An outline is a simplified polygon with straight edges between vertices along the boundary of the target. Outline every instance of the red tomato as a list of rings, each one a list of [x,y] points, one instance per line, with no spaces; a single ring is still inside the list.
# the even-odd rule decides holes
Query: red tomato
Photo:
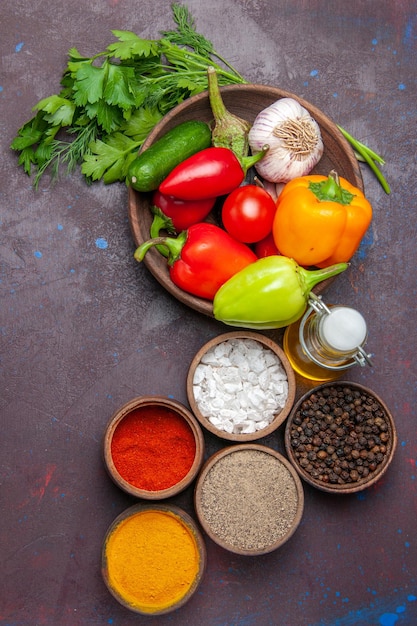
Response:
[[[265,237],[271,232],[273,220],[276,210],[276,206],[270,194],[260,187],[256,185],[246,185],[236,189],[229,194],[224,202],[222,209],[222,220],[225,230],[236,239],[245,243],[253,243],[259,241]]]
[[[280,255],[280,253],[276,246],[272,231],[267,236],[258,242],[255,243],[254,250],[258,258],[262,258],[275,255]]]

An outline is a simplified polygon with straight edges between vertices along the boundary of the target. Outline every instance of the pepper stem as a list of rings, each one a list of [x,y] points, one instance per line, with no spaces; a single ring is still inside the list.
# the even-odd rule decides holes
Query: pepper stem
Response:
[[[350,264],[346,262],[342,262],[327,267],[314,270],[307,270],[301,267],[297,267],[301,287],[307,300],[309,294],[317,284],[325,280],[343,272],[348,268]]]
[[[156,238],[160,236],[160,231],[164,229],[170,234],[174,234],[175,230],[174,225],[172,219],[168,217],[162,212],[160,208],[156,206],[152,206],[151,211],[154,216],[151,224],[150,231],[150,235],[152,239]],[[168,257],[169,253],[168,249],[164,246],[158,245],[157,248],[161,255]]]
[[[321,182],[310,182],[308,187],[310,190],[316,197],[320,201],[332,201],[344,205],[349,205],[355,196],[341,185],[338,173],[333,169],[329,174],[327,179]]]
[[[187,231],[182,231],[177,238],[169,237],[158,237],[152,238],[142,243],[136,250],[133,257],[139,262],[141,262],[147,253],[152,247],[157,246],[155,247],[163,246],[167,249],[168,265],[172,266],[179,257],[180,257],[182,249],[187,239],[188,233]]]
[[[328,176],[327,180],[322,187],[321,190],[322,193],[329,198],[331,198],[340,203],[342,199],[342,195],[339,176],[336,170],[331,170]]]

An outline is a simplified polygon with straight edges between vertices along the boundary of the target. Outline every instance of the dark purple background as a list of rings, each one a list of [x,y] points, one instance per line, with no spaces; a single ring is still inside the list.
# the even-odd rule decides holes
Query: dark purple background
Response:
[[[166,394],[186,403],[185,377],[192,358],[201,345],[227,328],[188,309],[165,293],[145,267],[133,261],[134,247],[127,219],[127,191],[124,184],[87,186],[79,172],[51,187],[46,177],[36,192],[8,147],[19,126],[31,117],[31,109],[41,98],[57,93],[70,46],[89,56],[103,49],[112,41],[111,29],[129,29],[146,38],[172,26],[169,1],[96,0],[92,2],[37,0],[3,0],[0,33],[2,68],[0,82],[1,124],[1,412],[0,623],[9,626],[60,626],[152,624],[179,626],[409,626],[417,624],[416,421],[415,313],[416,295],[416,1],[333,0],[189,0],[199,30],[252,82],[270,84],[302,96],[387,158],[385,172],[393,190],[388,197],[366,167],[362,168],[367,194],[374,208],[374,220],[348,272],[337,279],[326,293],[326,301],[355,306],[369,323],[369,350],[375,354],[373,369],[352,368],[346,377],[371,387],[383,398],[395,417],[400,442],[392,465],[380,484],[356,496],[332,497],[305,486],[305,513],[298,531],[281,550],[260,558],[243,558],[226,552],[207,540],[208,568],[200,590],[181,611],[154,620],[129,613],[110,596],[100,576],[100,550],[105,531],[114,518],[133,502],[110,482],[101,460],[101,441],[105,425],[115,409],[138,394]],[[261,442],[283,451],[283,429]],[[173,502],[192,513],[192,488]],[[207,455],[222,444],[207,435]],[[297,397],[308,387],[298,378]],[[281,331],[270,335],[281,343]]]

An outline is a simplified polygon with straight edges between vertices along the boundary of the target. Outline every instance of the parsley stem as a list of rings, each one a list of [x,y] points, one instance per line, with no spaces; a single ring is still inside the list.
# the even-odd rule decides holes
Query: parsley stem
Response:
[[[236,69],[236,68],[232,65],[225,59],[220,55],[217,52],[213,51],[212,55],[214,56],[227,67],[231,70],[236,77],[240,79],[242,83],[246,82],[243,77]],[[218,73],[222,69],[218,67],[217,67],[216,68]],[[230,74],[227,75],[230,76]]]
[[[212,60],[199,54],[171,43],[164,38],[160,43],[161,52],[171,63],[171,60],[182,61],[186,63],[187,67],[191,66],[189,61],[193,61],[196,66],[206,71],[209,65],[214,65],[218,73],[231,82],[236,83],[242,83],[246,82],[243,78],[233,67],[228,64],[226,64],[232,72],[225,70]],[[220,56],[215,53],[214,54],[218,59],[223,61]],[[172,67],[168,68],[172,70]]]

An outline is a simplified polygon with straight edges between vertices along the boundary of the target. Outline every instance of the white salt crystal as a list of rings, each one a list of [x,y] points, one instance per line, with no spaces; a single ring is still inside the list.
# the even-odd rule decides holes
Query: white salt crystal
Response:
[[[194,373],[193,382],[194,385],[198,385],[204,380],[205,376],[205,368],[200,363],[196,368]]]
[[[285,403],[288,393],[288,384],[285,371],[279,359],[269,348],[265,348],[261,343],[251,339],[231,339],[218,344],[204,355],[194,374],[194,397],[202,414],[216,427],[229,433],[254,432],[267,426]]]
[[[260,387],[264,390],[268,389],[268,388],[270,384],[270,374],[268,370],[263,370],[260,374],[258,378],[258,382]]]
[[[223,421],[217,417],[215,416],[211,416],[209,419],[210,422],[216,427],[220,429],[222,429],[223,425]]]
[[[244,380],[248,378],[247,377],[250,371],[250,367],[249,363],[245,360],[243,362],[238,365],[238,373],[240,377]]]
[[[213,409],[221,409],[224,407],[225,401],[221,396],[216,396],[218,397],[214,398],[211,405]]]
[[[218,362],[218,360],[215,355],[213,351],[208,351],[203,355],[201,359],[201,363],[209,365],[212,365],[217,366]]]
[[[239,392],[242,388],[242,385],[240,381],[237,383],[233,382],[227,383],[225,383],[224,388],[227,393],[231,394],[235,394]]]
[[[247,379],[250,384],[255,387],[257,386],[258,382],[258,377],[256,373],[252,371],[249,372]]]
[[[195,401],[196,401],[198,405],[203,394],[203,390],[199,384],[193,386],[193,393]]]
[[[242,434],[250,434],[256,432],[256,428],[254,423],[248,420],[242,428],[241,431]]]
[[[274,366],[272,365],[280,364],[280,362],[277,356],[270,350],[265,350],[264,355],[265,363],[267,367]]]

